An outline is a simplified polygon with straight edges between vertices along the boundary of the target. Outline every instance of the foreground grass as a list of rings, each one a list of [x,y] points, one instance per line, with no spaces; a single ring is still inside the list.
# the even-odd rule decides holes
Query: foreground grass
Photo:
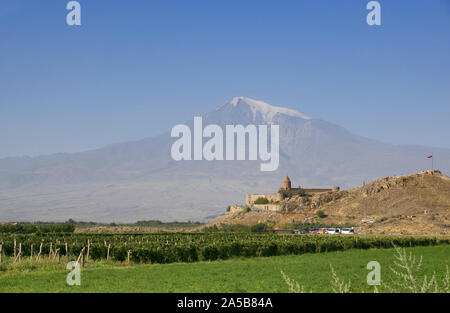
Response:
[[[373,287],[367,285],[366,278],[369,271],[365,268],[369,261],[378,261],[381,265],[382,281],[387,283],[396,278],[388,267],[394,264],[394,249],[372,249],[370,250],[353,250],[315,254],[295,255],[207,262],[122,266],[112,263],[97,263],[88,268],[82,270],[81,286],[67,286],[66,279],[67,271],[56,265],[41,267],[37,266],[30,270],[26,268],[10,269],[0,273],[0,292],[197,292],[201,293],[214,292],[289,292],[288,288],[280,273],[280,270],[303,286],[306,292],[332,292],[330,264],[334,269],[337,275],[346,281],[351,280],[351,292],[373,292]],[[435,271],[437,280],[445,276],[446,266],[450,264],[450,245],[442,246],[417,247],[405,249],[419,257],[423,255],[422,274],[431,277]],[[384,284],[377,289],[382,292],[389,291]]]

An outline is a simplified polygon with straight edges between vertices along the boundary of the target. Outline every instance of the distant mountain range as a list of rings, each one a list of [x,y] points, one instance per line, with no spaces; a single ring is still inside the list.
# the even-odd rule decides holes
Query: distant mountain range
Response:
[[[257,124],[280,125],[280,165],[278,170],[273,172],[261,172],[259,168],[261,161],[173,161],[170,155],[171,145],[176,139],[170,137],[170,130],[159,136],[132,142],[118,143],[94,150],[70,154],[63,153],[37,157],[6,158],[0,160],[0,220],[13,221],[22,220],[45,220],[60,221],[70,219],[109,222],[129,222],[146,219],[173,220],[207,220],[224,212],[227,204],[244,203],[245,193],[277,191],[288,173],[294,186],[351,188],[381,177],[413,173],[427,168],[429,162],[426,158],[432,151],[438,158],[436,163],[442,172],[448,174],[450,170],[450,149],[387,144],[356,135],[341,127],[325,121],[312,118],[290,109],[270,105],[264,102],[242,97],[236,97],[203,116],[203,125],[214,124],[224,126],[228,124]],[[192,126],[193,119],[185,124]]]

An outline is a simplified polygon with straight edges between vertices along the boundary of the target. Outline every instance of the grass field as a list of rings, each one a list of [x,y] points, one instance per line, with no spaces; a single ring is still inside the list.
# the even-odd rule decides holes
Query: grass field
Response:
[[[306,292],[332,292],[330,264],[332,265],[337,275],[345,281],[351,281],[351,292],[373,292],[374,288],[366,284],[366,277],[369,272],[366,268],[368,261],[378,261],[381,265],[381,275],[383,283],[378,289],[382,291],[390,291],[385,287],[395,276],[389,268],[394,264],[395,249],[382,249],[354,250],[313,254],[231,259],[223,261],[125,266],[119,263],[97,262],[82,270],[81,286],[67,286],[65,277],[69,271],[63,269],[62,265],[51,265],[28,268],[25,263],[21,268],[0,271],[0,292],[197,292],[201,293],[220,292],[288,292],[289,289],[281,274],[280,269],[290,278],[298,282]],[[418,277],[422,279],[424,274],[430,278],[435,271],[439,284],[444,279],[447,265],[450,265],[450,245],[407,248],[407,253],[411,252],[418,257],[423,256],[422,269]]]

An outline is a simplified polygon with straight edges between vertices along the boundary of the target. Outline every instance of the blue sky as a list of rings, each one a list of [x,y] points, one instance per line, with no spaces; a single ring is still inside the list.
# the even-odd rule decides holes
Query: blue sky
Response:
[[[306,115],[336,123],[358,134],[393,144],[412,144],[450,147],[450,1],[439,0],[425,1],[380,1],[382,8],[382,27],[371,27],[366,24],[366,0],[337,1],[333,0],[288,1],[244,0],[181,0],[177,1],[101,0],[80,0],[82,8],[82,27],[66,26],[66,0],[0,0],[0,157],[81,151],[117,142],[140,139],[164,132],[196,115],[205,113],[234,96],[246,96],[298,110]]]

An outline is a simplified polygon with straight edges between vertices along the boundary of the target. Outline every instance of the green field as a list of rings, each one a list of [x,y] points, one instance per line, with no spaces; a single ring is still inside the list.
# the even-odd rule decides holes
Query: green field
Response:
[[[228,260],[188,263],[125,265],[118,262],[95,261],[89,264],[87,268],[82,270],[81,279],[81,286],[67,286],[65,277],[69,271],[64,269],[62,264],[39,265],[32,266],[25,263],[14,268],[0,267],[0,292],[197,292],[201,293],[216,292],[289,292],[288,286],[284,280],[281,271],[304,287],[304,292],[333,292],[331,265],[332,265],[338,277],[346,281],[351,281],[350,292],[373,292],[374,288],[366,284],[366,277],[369,272],[366,268],[368,261],[378,261],[381,265],[382,284],[377,290],[382,291],[391,291],[385,287],[393,279],[398,280],[388,267],[393,266],[395,253],[394,249],[370,249],[366,250],[350,249],[352,250],[309,254],[246,258],[233,258]],[[407,253],[411,252],[418,257],[423,256],[422,269],[415,279],[422,280],[425,274],[429,278],[435,273],[439,285],[443,287],[443,281],[446,275],[446,266],[450,266],[450,245],[406,248]]]

